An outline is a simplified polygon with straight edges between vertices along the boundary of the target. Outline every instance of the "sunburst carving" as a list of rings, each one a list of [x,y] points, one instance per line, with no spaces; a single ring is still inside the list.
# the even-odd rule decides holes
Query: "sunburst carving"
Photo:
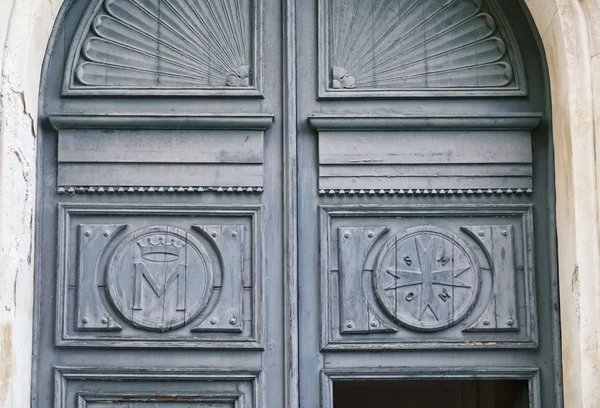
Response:
[[[253,71],[253,0],[101,0],[90,19],[87,35],[83,41],[75,61],[70,85],[110,89],[185,89],[242,88],[254,86]]]
[[[409,89],[485,89],[517,87],[515,70],[510,51],[496,18],[484,0],[328,0],[325,18],[327,19],[328,83],[327,88],[331,90],[350,89],[398,90]]]

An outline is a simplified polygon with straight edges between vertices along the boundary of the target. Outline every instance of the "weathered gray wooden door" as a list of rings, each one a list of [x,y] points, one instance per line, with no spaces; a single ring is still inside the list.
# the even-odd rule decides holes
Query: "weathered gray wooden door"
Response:
[[[360,388],[371,395],[357,397],[382,407],[418,406],[400,380],[422,379],[509,379],[526,381],[529,407],[556,407],[561,405],[558,354],[551,147],[545,66],[520,2],[422,0],[387,1],[305,0],[297,9],[298,42],[299,268],[300,398],[302,407],[347,408],[338,395],[375,380],[397,382],[397,399],[386,400],[376,394],[383,387]],[[461,403],[440,388],[446,407],[498,407],[491,402]],[[428,395],[422,395],[422,406],[442,406],[428,404]]]
[[[301,0],[67,0],[61,10],[49,48],[42,80],[36,260],[36,342],[33,405],[41,407],[179,407],[220,408],[333,407],[336,386],[353,382],[417,379],[523,380],[531,408],[559,406],[556,304],[551,143],[545,67],[529,23],[517,0],[499,4],[492,0]]]

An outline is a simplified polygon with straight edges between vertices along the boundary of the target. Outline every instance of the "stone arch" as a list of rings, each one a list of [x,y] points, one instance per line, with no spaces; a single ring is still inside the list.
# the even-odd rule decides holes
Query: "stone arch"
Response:
[[[600,313],[600,229],[598,224],[600,208],[598,197],[600,169],[596,157],[600,152],[600,28],[596,23],[600,17],[600,0],[525,0],[542,39],[550,72],[556,171],[557,219],[562,334],[563,378],[565,406],[569,408],[594,407],[600,405],[600,390],[597,386],[597,379],[600,375],[600,324],[597,317]],[[37,110],[40,74],[47,43],[62,0],[11,0],[4,8],[0,22],[0,70],[0,234],[0,312],[0,358],[3,363],[0,372],[0,402],[3,407],[29,407],[32,338],[34,210],[35,206]]]

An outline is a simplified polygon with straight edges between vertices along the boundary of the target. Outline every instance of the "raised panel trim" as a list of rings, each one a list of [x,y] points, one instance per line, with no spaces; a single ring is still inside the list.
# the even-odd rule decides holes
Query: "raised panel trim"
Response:
[[[99,259],[112,238],[126,228],[127,224],[79,224],[78,229],[78,238],[77,271],[78,278],[77,293],[77,317],[76,330],[111,331],[120,331],[122,327],[112,319],[112,315],[107,311],[102,302],[97,291]]]
[[[367,204],[363,205],[349,204],[319,205],[321,238],[320,247],[320,298],[319,303],[321,311],[321,351],[372,350],[441,349],[537,349],[539,344],[536,297],[528,294],[536,294],[534,261],[532,252],[527,250],[534,247],[533,234],[525,234],[523,243],[524,249],[525,293],[526,311],[525,316],[526,322],[520,330],[524,330],[527,336],[527,340],[489,341],[474,341],[466,343],[441,339],[427,342],[394,342],[382,340],[375,342],[347,339],[341,341],[332,339],[330,326],[331,318],[327,301],[330,290],[330,280],[324,271],[332,271],[330,256],[331,217],[345,218],[366,217],[380,218],[389,217],[406,217],[473,216],[520,216],[523,230],[533,232],[533,204],[474,204],[458,205],[446,204],[438,205],[416,204],[393,206]]]
[[[461,231],[467,233],[473,240],[479,244],[484,251],[492,270],[493,281],[492,300],[477,321],[464,331],[519,331],[518,316],[518,310],[515,289],[516,273],[517,269],[512,248],[514,244],[513,239],[514,233],[512,225],[495,225],[493,226],[477,226],[461,227]]]
[[[171,393],[167,399],[164,394],[158,393],[147,393],[133,396],[126,393],[97,393],[79,392],[77,395],[77,408],[88,408],[88,403],[107,403],[116,405],[119,403],[129,404],[142,402],[153,403],[167,402],[174,403],[186,403],[189,408],[189,403],[229,403],[234,408],[243,407],[243,394],[239,393]]]
[[[168,115],[146,114],[144,115],[52,115],[48,117],[51,124],[56,130],[67,129],[186,129],[211,130],[233,129],[256,130],[266,130],[273,124],[274,114],[226,114]]]
[[[262,372],[257,370],[205,369],[189,369],[185,368],[171,369],[125,368],[76,367],[54,366],[54,408],[67,408],[67,389],[69,380],[85,380],[115,381],[134,380],[163,381],[167,380],[178,381],[223,381],[232,382],[251,381],[254,397],[250,407],[262,407],[264,383]],[[211,393],[202,395],[215,395]],[[229,398],[234,396],[229,394]]]
[[[523,189],[519,188],[514,189],[506,188],[491,189],[493,188],[481,189],[462,188],[454,189],[450,188],[444,189],[421,189],[417,188],[415,189],[319,189],[319,194],[333,196],[337,195],[360,196],[373,196],[377,195],[382,196],[388,195],[393,196],[441,196],[479,196],[484,195],[488,196],[517,195],[517,196],[525,194],[530,195],[534,193],[532,188]]]
[[[157,192],[203,192],[207,191],[224,192],[262,192],[264,181],[264,143],[265,131],[273,124],[274,116],[267,114],[246,114],[238,115],[225,114],[221,115],[184,115],[180,116],[150,115],[58,115],[49,117],[50,122],[58,132],[58,159],[57,188],[58,193],[130,192],[134,193]],[[203,147],[202,154],[192,155],[189,151]],[[119,152],[115,152],[116,145],[120,146]],[[139,149],[141,143],[146,149]]]
[[[60,186],[57,190],[58,194],[74,195],[75,194],[121,194],[125,193],[132,194],[143,194],[166,193],[170,194],[174,193],[185,194],[218,193],[232,193],[255,194],[259,194],[263,192],[263,187],[255,186],[240,186],[236,187],[226,186],[187,186],[183,187],[171,186],[143,186],[139,187],[107,186]]]
[[[311,114],[308,118],[309,124],[318,131],[367,130],[451,130],[532,130],[539,126],[544,114],[540,112],[508,112],[495,114],[473,115],[468,113],[422,115],[414,114],[392,115],[335,115]]]
[[[337,230],[339,250],[338,255],[339,259],[340,301],[340,334],[391,332],[396,331],[375,313],[361,290],[357,293],[354,289],[362,286],[362,276],[364,269],[364,261],[376,243],[388,234],[390,228],[384,227],[341,227]]]
[[[252,221],[251,242],[253,281],[254,294],[252,304],[253,316],[253,336],[238,340],[222,337],[212,337],[208,340],[199,338],[194,341],[172,340],[160,341],[160,348],[167,348],[228,349],[232,348],[252,350],[263,350],[262,340],[264,336],[263,312],[264,294],[262,287],[262,273],[264,260],[262,254],[262,205],[203,205],[142,204],[138,205],[93,203],[58,203],[58,229],[57,278],[55,341],[56,347],[85,347],[156,348],[158,344],[156,340],[121,340],[117,339],[103,340],[94,340],[76,335],[69,335],[67,331],[68,319],[66,296],[68,285],[67,277],[68,259],[67,244],[71,240],[69,227],[71,215],[138,215],[213,216],[250,217]]]
[[[333,381],[338,380],[344,381],[359,380],[431,380],[442,378],[446,380],[527,380],[530,408],[541,408],[540,369],[536,367],[461,367],[433,369],[405,367],[388,367],[370,368],[358,367],[351,370],[345,369],[330,369],[322,370],[320,375],[321,391],[321,408],[333,408]]]
[[[395,195],[423,191],[427,194],[451,191],[451,195],[462,191],[491,192],[495,194],[513,191],[529,192],[533,187],[531,144],[531,131],[539,125],[542,117],[539,113],[504,113],[491,115],[461,116],[450,114],[429,117],[418,115],[373,115],[352,117],[345,115],[311,115],[308,119],[311,126],[317,130],[319,167],[318,187],[321,194],[326,193],[335,194],[363,192]]]
[[[214,331],[237,332],[241,333],[243,328],[243,318],[242,299],[243,295],[244,225],[233,225],[227,226],[219,225],[201,224],[192,226],[192,228],[202,234],[215,248],[223,271],[222,281],[219,287],[219,302],[209,317],[191,330],[195,332],[209,332]],[[222,256],[229,253],[227,257]]]

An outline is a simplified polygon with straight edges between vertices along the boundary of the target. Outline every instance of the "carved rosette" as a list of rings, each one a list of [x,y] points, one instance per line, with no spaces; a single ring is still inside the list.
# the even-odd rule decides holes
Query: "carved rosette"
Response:
[[[213,287],[213,279],[214,269],[211,257],[202,243],[189,233],[174,227],[154,226],[136,231],[125,238],[117,248],[109,263],[106,280],[109,296],[114,306],[127,321],[136,326],[147,330],[168,331],[185,325],[195,318],[207,306]]]
[[[420,331],[432,331],[444,329],[455,325],[469,313],[477,298],[480,280],[479,268],[469,247],[455,235],[439,228],[429,226],[413,228],[389,240],[380,251],[374,275],[374,283],[377,297],[384,310],[396,321],[403,326]]]

